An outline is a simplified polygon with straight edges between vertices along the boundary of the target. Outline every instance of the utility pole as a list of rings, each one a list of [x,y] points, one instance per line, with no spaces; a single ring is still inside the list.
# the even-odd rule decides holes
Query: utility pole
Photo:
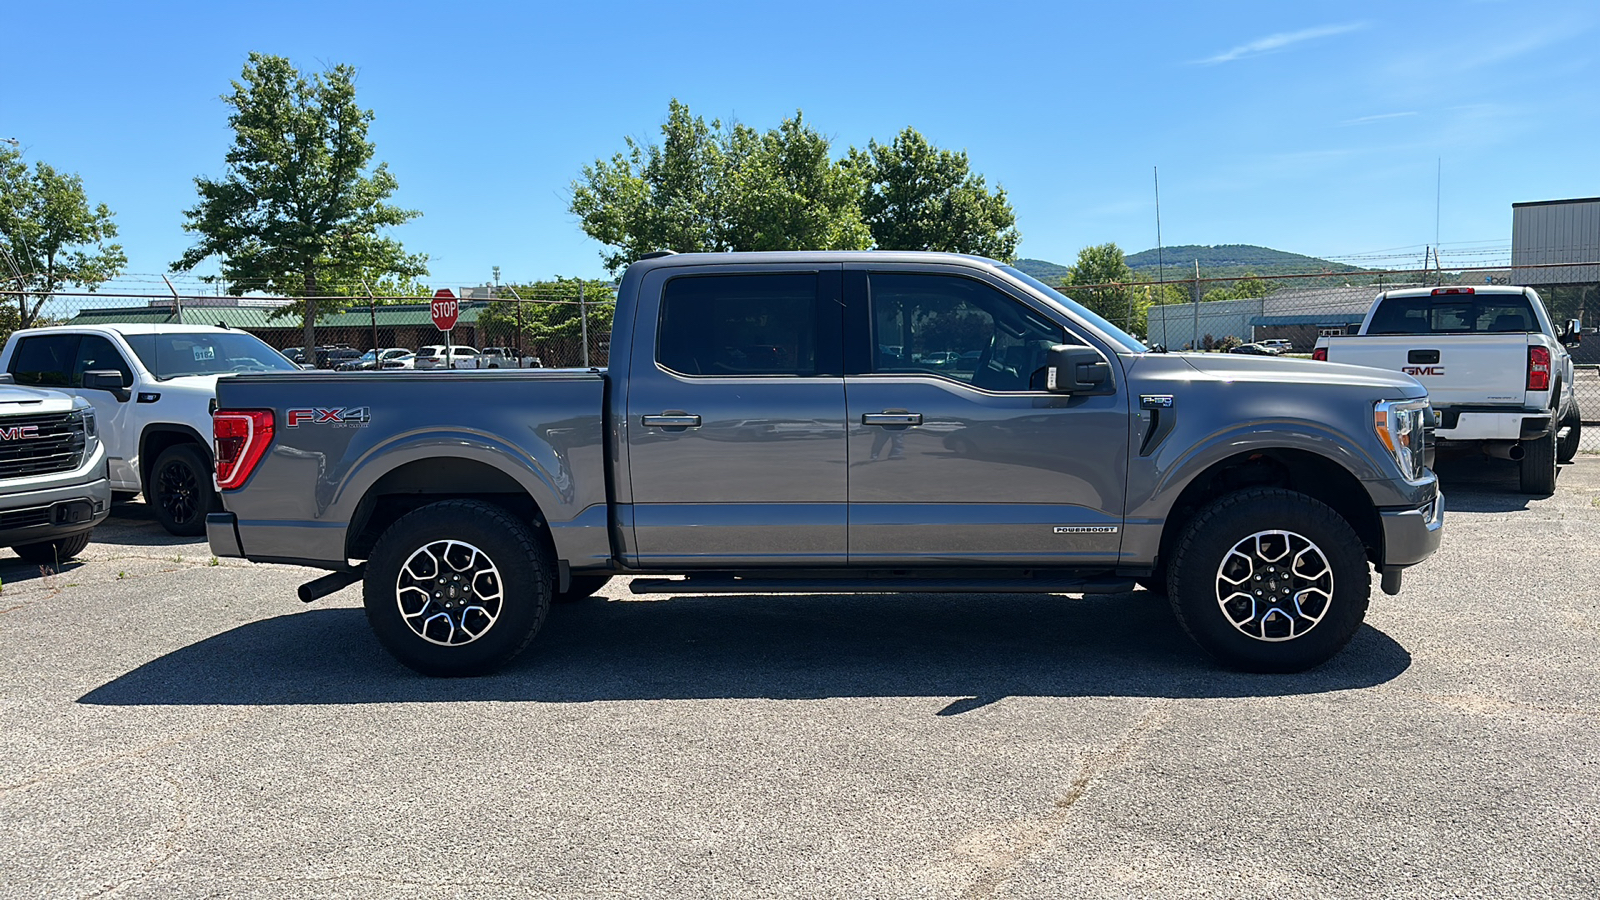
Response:
[[[579,302],[581,322],[582,348],[582,363],[585,368],[590,367],[587,317],[587,313],[585,301],[584,284],[580,279],[579,284]]]
[[[1193,328],[1191,349],[1198,352],[1201,348],[1198,321],[1198,313],[1201,296],[1200,291],[1200,270],[1197,257],[1194,261],[1193,304]]]
[[[371,337],[374,356],[374,370],[382,370],[382,361],[379,357],[379,342],[375,314],[375,299],[372,291],[366,280],[362,278],[362,285],[369,297],[369,314],[371,322]]]
[[[516,340],[517,368],[522,367],[524,355],[523,334],[523,300],[514,288],[508,287],[509,291],[516,301],[515,307],[516,311]]]

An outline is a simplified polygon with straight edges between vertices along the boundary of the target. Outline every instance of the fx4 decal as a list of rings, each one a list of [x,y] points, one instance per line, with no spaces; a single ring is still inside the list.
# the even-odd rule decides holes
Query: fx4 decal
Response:
[[[338,427],[363,427],[371,421],[370,407],[355,407],[353,408],[310,408],[290,409],[286,411],[286,423],[288,428],[295,428],[305,424],[322,425],[326,424]]]

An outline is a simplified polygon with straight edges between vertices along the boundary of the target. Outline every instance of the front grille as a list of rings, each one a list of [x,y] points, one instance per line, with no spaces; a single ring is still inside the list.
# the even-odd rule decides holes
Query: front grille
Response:
[[[51,524],[51,507],[41,507],[15,510],[0,512],[0,529],[10,529]]]
[[[15,478],[72,471],[81,465],[86,443],[84,417],[80,412],[0,417],[0,478]]]

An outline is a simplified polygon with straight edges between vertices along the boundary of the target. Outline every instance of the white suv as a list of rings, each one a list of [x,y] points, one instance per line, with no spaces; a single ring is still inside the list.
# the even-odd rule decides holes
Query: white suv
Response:
[[[447,348],[443,345],[429,345],[418,348],[413,367],[420,370],[449,368],[454,369],[465,369],[476,368],[479,352],[476,348],[461,346],[452,346],[448,348],[449,357],[447,366],[446,354]]]
[[[244,332],[209,326],[112,324],[28,329],[12,333],[0,355],[0,368],[19,385],[47,388],[83,398],[95,407],[99,435],[105,446],[111,490],[122,500],[143,491],[158,521],[172,534],[192,536],[205,533],[205,515],[220,508],[213,484],[213,461],[210,437],[217,378],[241,372],[300,371],[298,366],[257,338]]]

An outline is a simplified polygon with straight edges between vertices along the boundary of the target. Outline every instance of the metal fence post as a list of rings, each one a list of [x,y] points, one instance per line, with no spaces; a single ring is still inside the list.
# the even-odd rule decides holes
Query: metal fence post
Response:
[[[588,332],[584,285],[580,280],[579,287],[579,302],[581,322],[582,348],[582,363],[585,368],[590,367]]]

